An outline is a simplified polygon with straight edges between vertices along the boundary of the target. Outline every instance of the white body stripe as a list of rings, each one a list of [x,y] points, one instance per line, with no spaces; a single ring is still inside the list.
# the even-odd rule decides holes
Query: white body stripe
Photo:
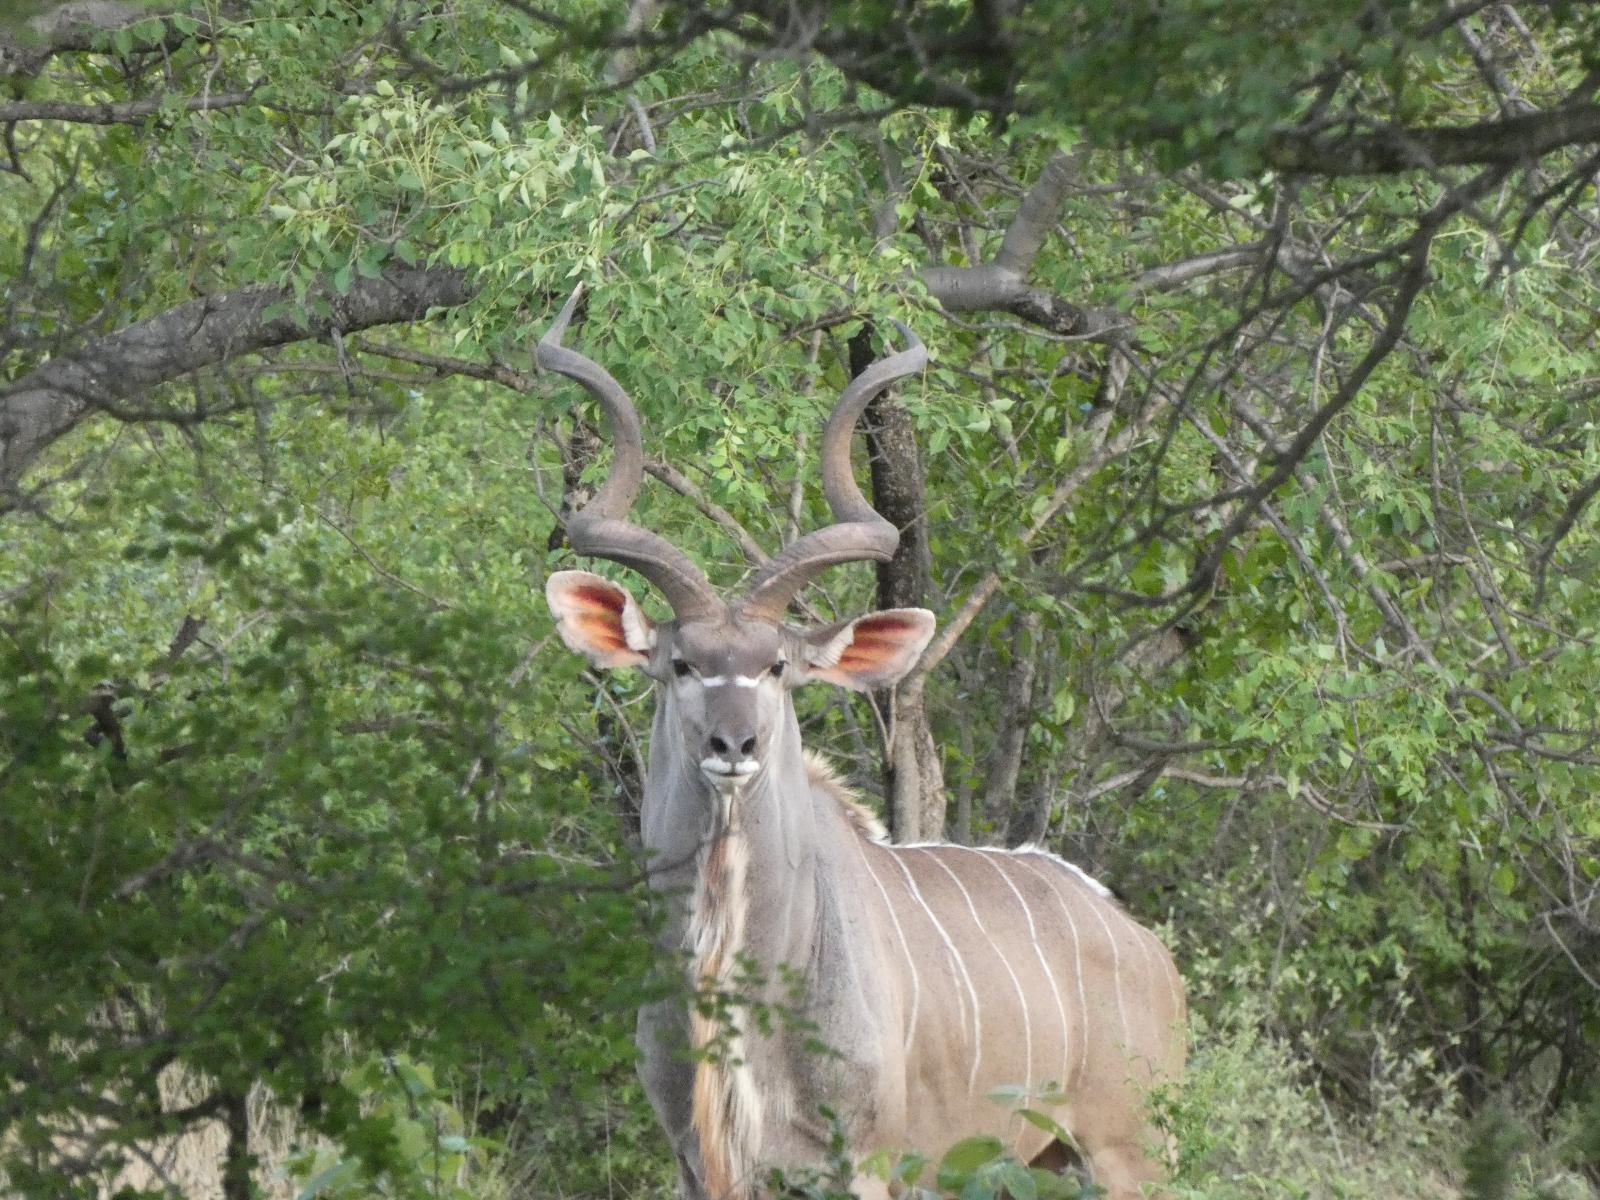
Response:
[[[1055,1081],[1058,1088],[1065,1088],[1069,1066],[1069,1030],[1063,1002],[1051,969],[1040,947],[1037,928],[1027,900],[994,858],[980,853],[980,857],[1001,877],[1016,897],[1027,920],[1030,941],[1036,958],[1049,984],[1058,1012],[1062,1034],[1063,1067],[1059,1079]]]
[[[910,871],[900,855],[892,855],[907,883],[910,893],[927,915],[956,966],[965,985],[972,1004],[972,1030],[973,1056],[968,1083],[968,1095],[975,1091],[976,1079],[981,1061],[981,1020],[975,988],[965,964],[948,933],[922,895]]]
[[[894,906],[871,864],[863,847],[858,843],[857,848],[863,864],[878,890],[901,945],[910,974],[912,992],[910,1016],[904,1039],[905,1052],[909,1055],[914,1039],[919,1012],[920,992],[920,982],[914,958]]]
[[[1100,910],[1101,906],[1096,904],[1090,906],[1106,935],[1112,958],[1113,981],[1119,1017],[1123,1032],[1123,1048],[1131,1046],[1130,1028],[1127,1016],[1119,951],[1116,938],[1109,924]],[[1080,873],[1081,877],[1089,883],[1094,882]]]
[[[1087,1064],[1089,1037],[1088,1009],[1081,944],[1075,921],[1067,903],[1050,878],[1022,856],[1018,854],[1016,861],[1037,876],[1045,885],[1057,902],[1067,923],[1073,946],[1075,964],[1074,975],[1077,985],[1080,1021],[1080,1069]],[[1062,1080],[1062,1088],[1070,1090],[1073,1081],[1069,1078]]]
[[[1124,919],[1152,946],[1146,950],[1153,964],[1159,965],[1160,973],[1166,980],[1175,1012],[1182,1011],[1183,1007],[1177,976],[1165,943],[1154,931],[1147,928],[1127,914],[1123,912]]]
[[[1031,1022],[1025,995],[1013,968],[987,931],[968,890],[950,866],[929,849],[921,852],[938,865],[950,878],[962,895],[977,930],[988,941],[1013,984],[1023,1020],[1025,1039],[1025,1078],[1023,1082],[1025,1090],[1031,1090],[1033,1083],[1031,1039]]]

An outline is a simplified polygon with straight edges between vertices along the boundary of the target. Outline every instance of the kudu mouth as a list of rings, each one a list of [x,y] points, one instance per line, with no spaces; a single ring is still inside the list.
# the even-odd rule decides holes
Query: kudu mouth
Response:
[[[714,756],[706,756],[699,764],[702,775],[713,788],[719,792],[734,790],[750,780],[761,769],[761,764],[757,759],[749,758],[732,761]]]

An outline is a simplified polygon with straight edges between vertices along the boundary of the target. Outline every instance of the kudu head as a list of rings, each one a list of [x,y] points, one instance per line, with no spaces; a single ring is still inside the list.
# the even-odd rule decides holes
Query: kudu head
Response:
[[[870,366],[845,389],[824,429],[820,455],[823,489],[835,523],[803,536],[763,566],[742,597],[730,603],[718,598],[702,571],[677,546],[625,519],[642,481],[644,459],[639,418],[624,390],[604,368],[560,343],[581,292],[578,288],[536,348],[538,364],[580,382],[607,411],[615,451],[610,473],[589,503],[567,520],[567,538],[575,551],[630,566],[658,588],[675,613],[671,622],[653,623],[624,587],[586,571],[558,571],[549,578],[545,594],[565,644],[602,668],[638,667],[658,684],[657,734],[681,739],[676,758],[694,766],[712,791],[728,794],[767,769],[777,740],[793,725],[792,688],[818,679],[860,691],[894,683],[911,668],[933,634],[934,616],[924,609],[890,609],[819,628],[796,628],[782,621],[786,607],[804,585],[828,566],[859,560],[888,561],[898,544],[898,531],[870,507],[853,480],[849,446],[856,421],[873,394],[924,367],[927,351],[911,331],[899,325],[909,348]]]

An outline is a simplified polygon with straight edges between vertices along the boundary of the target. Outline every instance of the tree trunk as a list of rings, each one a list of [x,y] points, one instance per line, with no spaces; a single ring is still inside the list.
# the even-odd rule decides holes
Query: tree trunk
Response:
[[[931,558],[927,534],[925,477],[910,415],[886,392],[875,397],[865,410],[874,508],[901,532],[895,557],[877,568],[877,600],[880,608],[916,607],[926,605]],[[918,677],[874,698],[891,717],[892,744],[886,749],[884,776],[891,834],[901,842],[941,837],[945,820],[945,801],[940,757],[927,719],[923,678]],[[871,326],[866,326],[849,342],[851,376],[859,375],[874,359]]]
[[[1008,826],[1014,814],[1016,789],[1028,731],[1032,724],[1042,615],[1028,611],[1016,623],[1012,654],[994,747],[989,760],[983,795],[986,815],[995,826]]]
[[[253,1193],[251,1174],[252,1157],[249,1145],[249,1125],[248,1096],[246,1091],[229,1089],[222,1095],[222,1110],[227,1132],[227,1140],[223,1176],[223,1200],[251,1200]]]

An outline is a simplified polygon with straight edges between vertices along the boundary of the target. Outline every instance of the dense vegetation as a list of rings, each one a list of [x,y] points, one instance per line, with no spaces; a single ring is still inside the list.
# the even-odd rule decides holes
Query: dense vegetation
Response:
[[[1107,879],[1174,944],[1197,1010],[1194,1081],[1167,1105],[1181,1144],[1186,1195],[1584,1194],[1600,1163],[1600,589],[1600,358],[1600,66],[1594,6],[1306,3],[686,4],[289,0],[132,4],[103,0],[0,17],[0,1124],[8,1187],[28,1196],[96,1195],[130,1158],[148,1188],[167,1186],[140,1149],[157,1136],[213,1126],[229,1200],[285,1171],[336,1195],[662,1195],[667,1163],[630,1073],[631,1011],[675,979],[651,954],[633,838],[648,693],[639,680],[591,675],[553,637],[540,586],[567,555],[559,524],[605,464],[579,390],[533,372],[528,348],[579,279],[590,295],[572,340],[609,366],[640,404],[654,457],[638,514],[729,584],[821,514],[812,456],[819,418],[897,318],[922,334],[934,366],[870,411],[871,495],[906,532],[876,600],[933,607],[944,631],[894,698],[807,697],[806,723],[904,836],[1047,843]],[[825,618],[871,606],[868,573],[855,567],[807,594]],[[312,1144],[287,1166],[262,1133],[265,1107]]]

